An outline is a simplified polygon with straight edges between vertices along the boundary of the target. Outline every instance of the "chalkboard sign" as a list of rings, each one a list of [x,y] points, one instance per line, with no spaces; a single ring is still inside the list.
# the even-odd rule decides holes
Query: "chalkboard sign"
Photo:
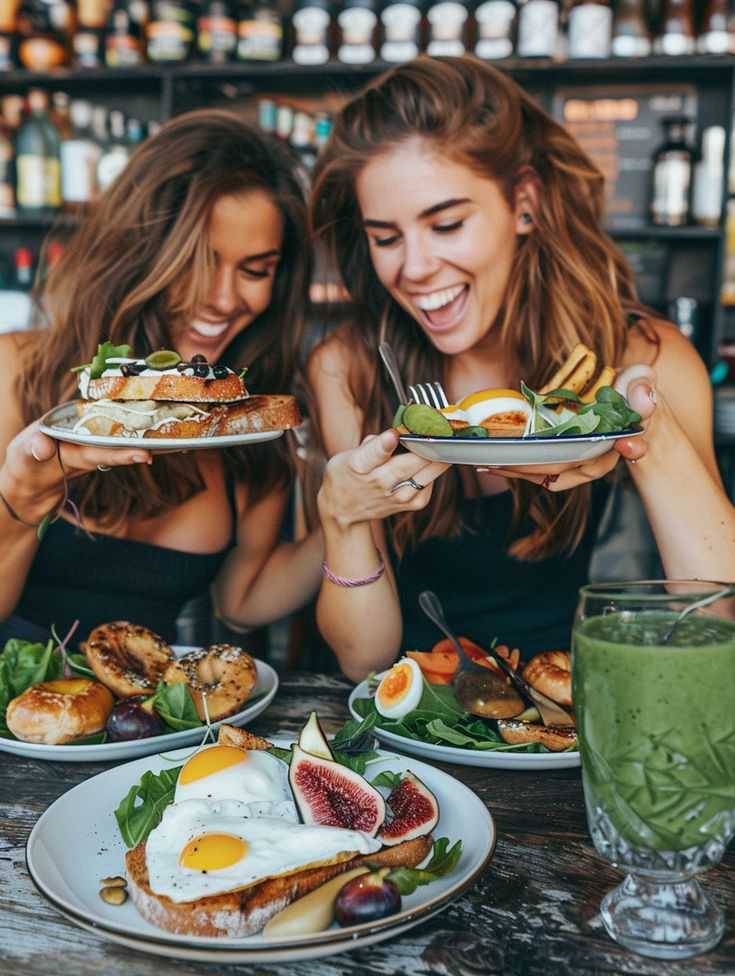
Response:
[[[615,230],[635,229],[650,226],[649,218],[652,158],[654,152],[664,141],[663,118],[674,115],[684,115],[695,123],[697,116],[698,98],[695,86],[686,84],[662,84],[658,85],[610,85],[581,89],[558,89],[554,94],[553,115],[576,137],[606,178],[606,226]]]

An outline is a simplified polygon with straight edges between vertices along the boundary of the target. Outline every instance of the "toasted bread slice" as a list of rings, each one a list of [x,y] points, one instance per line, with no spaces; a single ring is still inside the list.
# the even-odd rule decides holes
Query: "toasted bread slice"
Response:
[[[218,743],[231,746],[245,750],[254,750],[263,751],[273,749],[273,744],[251,733],[244,729],[236,727],[226,723],[222,723],[219,727],[218,734]]]
[[[296,399],[293,395],[276,394],[272,395],[253,395],[235,405],[228,407],[227,412],[218,431],[219,435],[251,433],[274,430],[284,430],[299,426],[302,420]]]
[[[338,863],[299,871],[258,882],[245,888],[189,902],[177,903],[165,896],[158,896],[149,887],[144,842],[126,853],[126,873],[129,891],[136,908],[147,921],[170,932],[185,935],[242,938],[259,932],[268,920],[293,901],[346,870],[367,863],[379,866],[400,866],[415,867],[425,859],[432,849],[431,835],[425,835],[368,855],[360,855]]]
[[[245,385],[240,376],[232,372],[220,379],[193,376],[174,371],[159,371],[133,376],[106,375],[89,381],[86,396],[90,400],[106,399],[119,400],[163,400],[204,403],[231,402],[245,399],[248,395]]]
[[[488,430],[489,437],[522,437],[525,432],[528,416],[523,410],[512,410],[494,414],[481,421],[480,425]]]
[[[574,347],[565,361],[547,382],[537,392],[544,394],[560,388],[567,389],[579,394],[591,380],[595,372],[597,358],[594,352],[587,347],[579,341]]]
[[[172,438],[179,439],[214,436],[218,429],[226,410],[222,405],[204,408],[193,404],[149,401],[95,401],[81,400],[77,402],[77,412],[80,417],[75,429],[85,431],[94,436],[107,436],[137,438]]]

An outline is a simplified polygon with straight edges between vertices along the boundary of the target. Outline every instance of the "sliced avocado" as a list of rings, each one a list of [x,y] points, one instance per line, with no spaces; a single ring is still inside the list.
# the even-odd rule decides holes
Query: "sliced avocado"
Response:
[[[145,359],[146,365],[150,368],[156,370],[163,370],[175,367],[181,360],[180,356],[175,351],[162,349],[152,353]]]
[[[401,420],[405,426],[412,434],[420,436],[436,436],[449,437],[453,435],[453,428],[445,416],[438,410],[426,404],[413,403],[406,406]]]
[[[487,429],[481,426],[471,425],[467,427],[459,429],[455,432],[455,436],[466,439],[478,439],[487,438],[489,435]]]
[[[403,414],[406,408],[406,404],[400,404],[397,409],[394,415],[392,426],[395,428],[399,427],[402,423]]]

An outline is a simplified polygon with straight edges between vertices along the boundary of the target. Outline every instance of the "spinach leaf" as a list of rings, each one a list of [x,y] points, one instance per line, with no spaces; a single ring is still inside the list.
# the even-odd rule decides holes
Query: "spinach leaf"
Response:
[[[447,875],[453,870],[457,863],[461,854],[461,840],[456,841],[454,845],[448,849],[449,841],[445,836],[435,840],[431,859],[425,868],[416,868],[400,867],[392,870],[385,876],[397,885],[402,895],[412,894],[418,886],[431,883],[439,878]]]
[[[49,640],[46,645],[12,638],[6,643],[2,653],[2,659],[5,663],[7,684],[14,698],[28,688],[45,680],[54,680],[63,676],[63,663],[61,655],[53,655],[53,641]]]
[[[152,706],[165,724],[172,731],[179,731],[201,727],[203,724],[199,717],[188,687],[185,683],[167,684],[163,682],[159,682],[152,697]]]
[[[115,816],[122,838],[128,847],[134,847],[148,836],[150,832],[161,820],[165,807],[173,801],[176,783],[182,766],[166,769],[157,774],[148,771],[144,773],[140,783],[133,786],[115,811]]]
[[[392,790],[398,787],[402,781],[402,777],[400,774],[387,770],[377,775],[373,780],[370,781],[374,787],[386,787]]]
[[[80,365],[72,368],[72,372],[79,372],[88,367],[90,368],[90,379],[100,378],[107,367],[107,361],[112,358],[129,358],[130,347],[127,343],[116,346],[107,341],[98,345],[97,352],[90,363]]]

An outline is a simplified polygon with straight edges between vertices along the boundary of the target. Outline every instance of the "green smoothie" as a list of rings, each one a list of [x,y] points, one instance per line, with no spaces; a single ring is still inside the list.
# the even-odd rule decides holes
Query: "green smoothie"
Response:
[[[680,621],[666,646],[659,642],[676,615],[672,611],[654,610],[594,616],[575,624],[573,639],[573,692],[586,790],[626,844],[658,851],[680,851],[731,834],[735,823],[735,621],[696,612]]]

